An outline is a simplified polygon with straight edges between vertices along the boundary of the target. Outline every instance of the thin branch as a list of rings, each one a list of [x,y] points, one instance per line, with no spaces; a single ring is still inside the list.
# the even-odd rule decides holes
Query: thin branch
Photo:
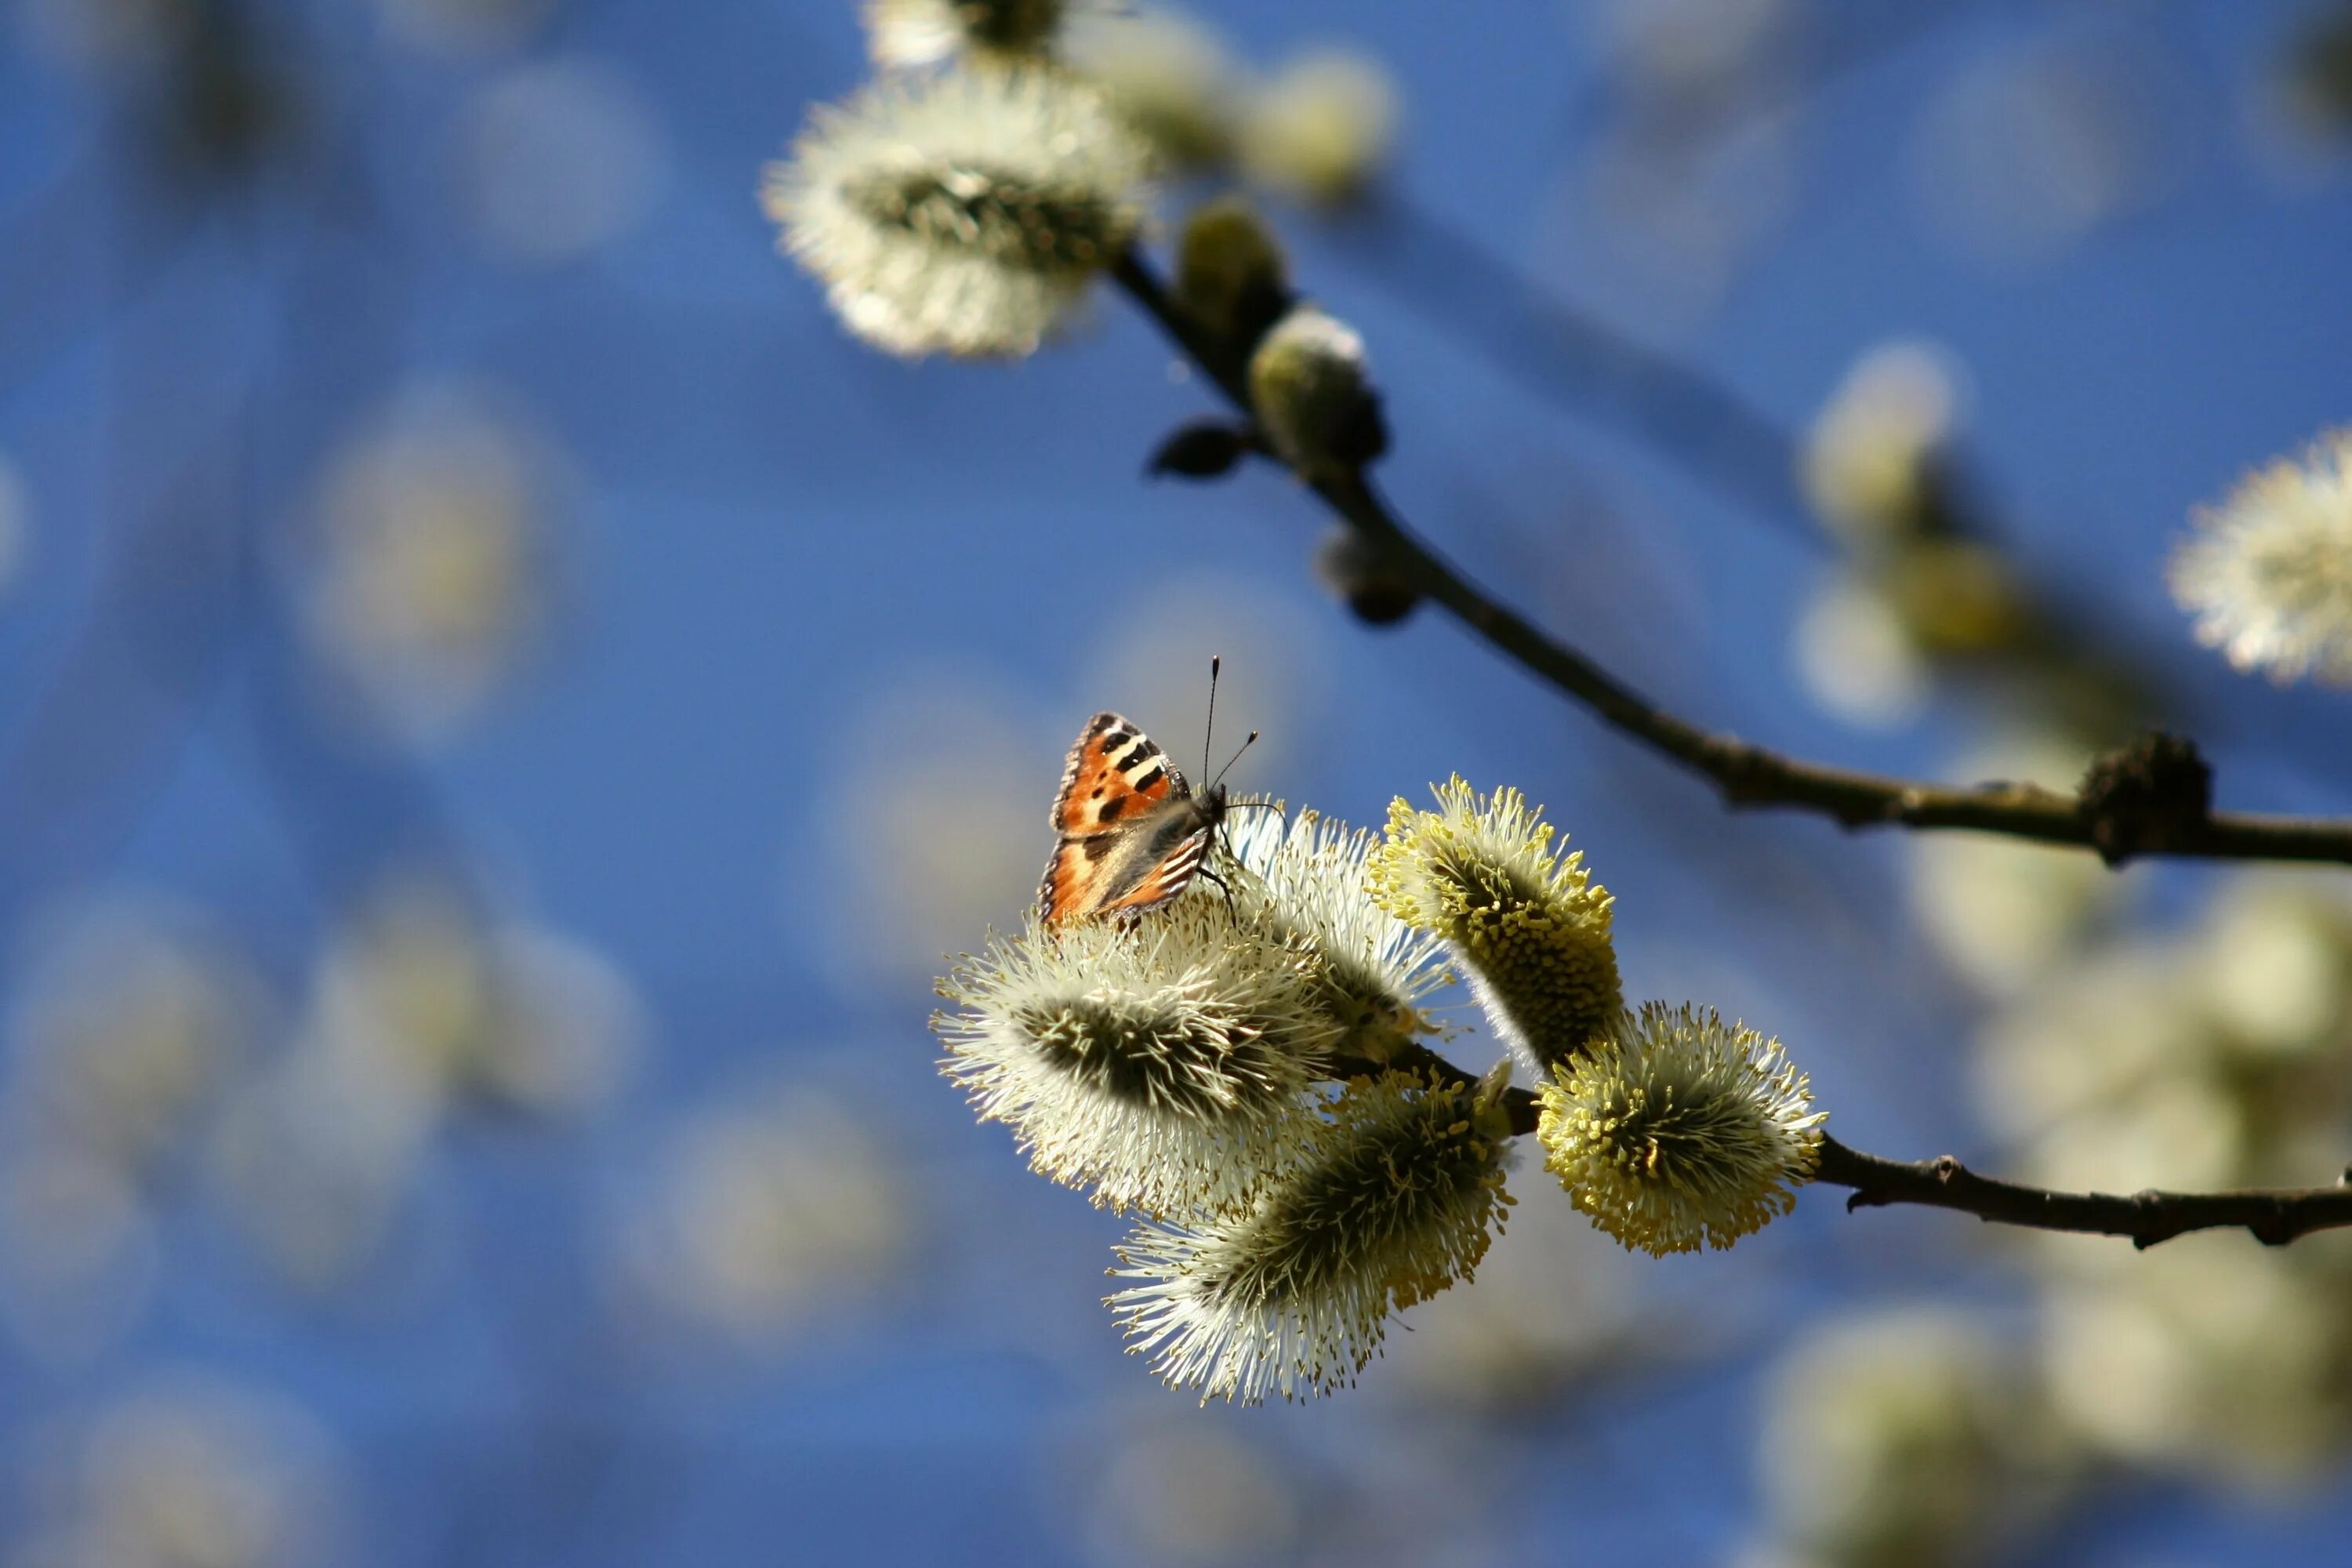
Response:
[[[1828,817],[1848,828],[1967,829],[2104,853],[2118,862],[2116,825],[2084,808],[2075,795],[2028,784],[1995,783],[1958,788],[1808,763],[1687,721],[1652,702],[1583,654],[1543,631],[1475,584],[1412,532],[1360,471],[1307,480],[1327,505],[1377,547],[1401,574],[1501,652],[1589,710],[1612,728],[1711,782],[1729,806],[1796,810]],[[2130,852],[2207,858],[2352,862],[2352,820],[2210,812],[2129,834]],[[1145,259],[1130,250],[1112,269],[1118,283],[1244,415],[1251,411],[1244,366],[1232,348],[1201,331],[1175,302]]]
[[[2315,1231],[2352,1226],[2352,1169],[2335,1186],[2307,1189],[2253,1189],[2196,1194],[2147,1189],[2131,1194],[2073,1194],[2049,1191],[1978,1175],[1952,1156],[1906,1163],[1865,1154],[1825,1137],[1817,1182],[1853,1189],[1845,1205],[1851,1210],[1906,1204],[1933,1206],[1970,1214],[1984,1221],[2055,1231],[2126,1237],[2142,1250],[2190,1231],[2243,1228],[2267,1246],[2283,1246]]]
[[[1824,1135],[1815,1183],[1851,1189],[1847,1211],[1902,1205],[1933,1206],[1972,1215],[1985,1222],[2052,1231],[2129,1237],[2140,1250],[2198,1230],[2244,1228],[2267,1246],[2284,1246],[2315,1231],[2352,1227],[2352,1168],[2334,1186],[2306,1189],[2249,1189],[2201,1194],[2147,1189],[2128,1195],[2061,1193],[1981,1176],[1948,1155],[1927,1161],[1900,1162],[1862,1152]],[[1431,1074],[1440,1082],[1459,1089],[1475,1089],[1477,1078],[1424,1047],[1414,1045],[1397,1054],[1388,1065]],[[1531,1135],[1538,1126],[1538,1100],[1532,1092],[1514,1088],[1502,1098],[1515,1136]],[[1341,1063],[1341,1077],[1378,1071],[1374,1063]]]
[[[1710,96],[1688,113],[1686,136],[1718,144],[1759,126],[1811,110],[1842,87],[1957,24],[2000,7],[1969,0],[1939,5],[1928,0],[1903,7],[1860,6],[1855,15],[1835,17],[1835,25],[1811,27],[1799,40],[1798,69],[1785,74],[1751,72],[1738,91]],[[1622,106],[1623,83],[1618,77],[1603,74],[1570,101],[1563,113],[1559,138],[1568,153],[1598,135]]]
[[[1367,214],[1382,243],[1357,252],[1371,276],[1418,314],[1452,327],[1520,384],[1545,397],[1616,416],[1654,452],[1686,469],[1806,548],[1821,552],[1832,542],[1814,523],[1794,482],[1797,439],[1737,390],[1535,288],[1510,263],[1430,211],[1392,194],[1381,195]],[[1445,289],[1416,289],[1413,273],[1448,279]]]

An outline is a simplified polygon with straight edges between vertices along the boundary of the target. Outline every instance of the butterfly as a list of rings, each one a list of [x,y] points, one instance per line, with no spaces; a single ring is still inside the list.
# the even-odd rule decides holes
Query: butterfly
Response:
[[[1121,715],[1105,710],[1090,719],[1069,752],[1050,818],[1059,839],[1039,888],[1039,913],[1045,924],[1055,925],[1090,916],[1142,912],[1179,896],[1201,871],[1227,810],[1226,788],[1219,782],[1199,795],[1160,748]]]
[[[1091,718],[1069,752],[1050,817],[1058,840],[1040,885],[1038,903],[1042,923],[1051,926],[1090,916],[1115,914],[1129,919],[1182,894],[1196,875],[1223,885],[1205,861],[1229,809],[1223,772],[1197,796],[1175,763],[1130,721],[1107,710]],[[1220,659],[1212,658],[1209,711],[1212,735]],[[1233,759],[1235,763],[1259,737],[1253,730]],[[1203,773],[1210,742],[1204,737]]]

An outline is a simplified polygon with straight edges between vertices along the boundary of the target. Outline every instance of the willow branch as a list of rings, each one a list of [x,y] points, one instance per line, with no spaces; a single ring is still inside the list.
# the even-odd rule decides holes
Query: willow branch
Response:
[[[2251,1189],[2198,1194],[2147,1189],[2131,1194],[2069,1194],[2024,1185],[1977,1174],[1951,1155],[1918,1162],[1899,1162],[1856,1151],[1824,1134],[1814,1183],[1850,1189],[1847,1211],[1909,1204],[1974,1215],[1984,1222],[2051,1231],[2128,1237],[2140,1249],[2199,1230],[2243,1228],[2267,1246],[2283,1246],[2316,1231],[2352,1227],[2352,1168],[2334,1186],[2305,1189]],[[1456,1089],[1474,1089],[1478,1079],[1424,1047],[1413,1046],[1398,1054],[1388,1065],[1423,1072]],[[1510,1089],[1502,1097],[1515,1135],[1527,1136],[1538,1129],[1538,1100],[1527,1089]],[[1349,1063],[1342,1075],[1377,1070],[1370,1063]]]
[[[2136,824],[2126,838],[2075,795],[2029,784],[1996,783],[1954,787],[1810,763],[1688,721],[1655,704],[1580,651],[1539,628],[1471,581],[1411,531],[1360,470],[1306,480],[1328,506],[1380,551],[1388,565],[1504,655],[1587,709],[1607,725],[1711,783],[1728,807],[1800,811],[1829,818],[1848,829],[1894,826],[1915,830],[1969,830],[2099,852],[2113,863],[2138,853],[2206,858],[2352,862],[2352,820],[2207,811],[2158,825]],[[1233,349],[1197,328],[1141,257],[1130,250],[1112,269],[1117,281],[1244,415],[1251,411],[1244,365]]]
[[[1825,1136],[1816,1182],[1852,1189],[1847,1210],[1901,1205],[1927,1205],[1970,1214],[1986,1222],[2065,1232],[2126,1237],[2141,1249],[2196,1230],[2243,1228],[2267,1246],[2284,1246],[2311,1232],[2352,1226],[2352,1169],[2334,1186],[2306,1189],[2250,1189],[2196,1194],[2149,1189],[2128,1194],[2060,1193],[1977,1175],[1951,1155],[1907,1163],[1863,1153]]]
[[[1369,213],[1386,244],[1361,247],[1371,276],[1422,317],[1451,327],[1524,388],[1585,411],[1612,413],[1643,443],[1801,544],[1818,552],[1830,542],[1809,516],[1794,481],[1796,439],[1735,389],[1559,300],[1542,297],[1507,261],[1430,212],[1390,192]],[[1418,263],[1427,274],[1455,281],[1450,289],[1415,288],[1407,273]]]

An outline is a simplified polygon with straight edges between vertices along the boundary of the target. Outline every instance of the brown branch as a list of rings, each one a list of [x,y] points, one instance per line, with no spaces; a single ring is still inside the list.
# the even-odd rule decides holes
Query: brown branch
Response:
[[[2283,1246],[2315,1231],[2352,1226],[2352,1169],[2335,1186],[2307,1189],[2247,1189],[2199,1194],[2147,1189],[2131,1194],[2073,1194],[2043,1190],[1978,1175],[1952,1156],[1907,1163],[1863,1153],[1825,1136],[1817,1182],[1851,1188],[1847,1210],[1906,1204],[1939,1207],[1974,1215],[1982,1221],[2057,1231],[2127,1237],[2141,1249],[2197,1230],[2243,1228],[2267,1246]]]
[[[1388,190],[1367,205],[1375,240],[1354,252],[1376,281],[1423,318],[1453,329],[1525,389],[1584,409],[1612,412],[1637,438],[1797,542],[1817,552],[1834,542],[1814,524],[1797,486],[1797,439],[1734,389],[1536,289],[1510,262],[1431,212]],[[1416,288],[1415,270],[1445,286]]]
[[[1799,810],[1828,817],[1849,829],[1891,826],[1915,829],[1965,829],[2105,853],[2116,862],[2115,825],[2084,809],[2076,795],[2027,784],[1995,783],[1953,787],[1809,763],[1687,721],[1649,700],[1580,652],[1540,629],[1480,588],[1414,534],[1358,470],[1307,481],[1328,507],[1358,531],[1419,593],[1440,605],[1501,652],[1589,710],[1609,726],[1710,781],[1729,807]],[[2352,821],[2210,811],[2132,837],[2130,853],[2198,858],[2352,863]],[[1178,306],[1145,259],[1130,250],[1112,268],[1117,281],[1240,410],[1250,413],[1244,365],[1233,347],[1202,331]]]
[[[2129,1195],[2061,1193],[1981,1176],[1950,1155],[1921,1162],[1899,1162],[1856,1151],[1824,1134],[1815,1183],[1853,1189],[1845,1203],[1848,1211],[1900,1205],[1932,1206],[1973,1215],[1984,1222],[2053,1231],[2129,1237],[2140,1250],[2198,1230],[2244,1228],[2267,1246],[2284,1246],[2315,1231],[2352,1227],[2352,1168],[2335,1186],[2307,1189],[2252,1189],[2196,1194],[2147,1189]],[[1476,1087],[1477,1078],[1417,1044],[1403,1050],[1386,1065],[1430,1074],[1440,1082],[1463,1090]],[[1515,1087],[1503,1096],[1515,1135],[1531,1135],[1538,1123],[1536,1096]],[[1349,1063],[1340,1076],[1381,1070],[1372,1063]]]

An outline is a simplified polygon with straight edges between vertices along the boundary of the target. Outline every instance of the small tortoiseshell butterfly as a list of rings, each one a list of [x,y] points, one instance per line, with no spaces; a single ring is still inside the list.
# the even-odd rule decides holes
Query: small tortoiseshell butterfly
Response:
[[[1202,870],[1228,807],[1222,778],[1198,795],[1171,759],[1131,721],[1108,710],[1091,718],[1070,751],[1050,818],[1059,839],[1039,888],[1039,913],[1048,926],[1092,916],[1139,913],[1177,898]],[[1212,713],[1216,665],[1213,662]]]

